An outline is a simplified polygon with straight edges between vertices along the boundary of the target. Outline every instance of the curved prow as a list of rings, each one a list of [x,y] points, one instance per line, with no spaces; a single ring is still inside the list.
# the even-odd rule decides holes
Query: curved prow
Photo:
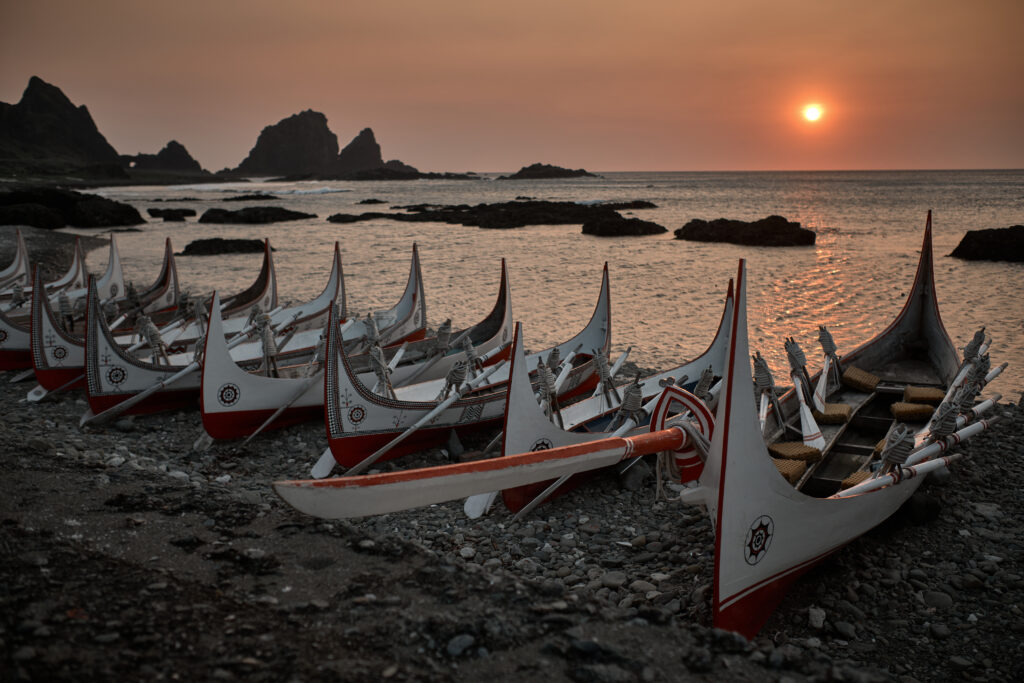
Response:
[[[142,311],[151,315],[157,313],[166,312],[176,308],[180,299],[180,288],[171,240],[168,236],[165,241],[165,253],[160,273],[152,286],[142,293],[140,297],[145,304]]]
[[[112,234],[110,238],[109,258],[106,270],[102,277],[94,283],[100,300],[115,299],[124,296],[125,285],[121,262],[116,240],[116,236]]]
[[[927,346],[929,359],[938,372],[943,382],[950,382],[959,370],[955,360],[958,356],[942,321],[939,311],[934,278],[934,262],[932,240],[932,214],[929,209],[918,264],[913,283],[899,314],[885,330],[843,357],[844,364],[854,361],[861,365],[879,367],[885,365],[886,361],[898,360],[891,357],[893,353],[903,351],[908,353],[923,342]]]
[[[20,230],[16,230],[16,249],[14,258],[11,264],[0,272],[0,287],[5,289],[20,284],[22,285],[27,284],[29,275],[29,259],[23,236]]]
[[[76,235],[71,265],[62,277],[45,285],[46,289],[51,291],[68,288],[69,289],[84,289],[86,285],[87,272],[85,264],[85,258],[80,239]]]
[[[308,323],[312,320],[322,320],[321,316],[332,307],[332,303],[339,301],[345,301],[342,264],[339,245],[335,243],[331,272],[326,286],[317,297],[299,307],[282,309],[272,316],[272,321],[276,326],[285,323],[287,328],[305,329],[304,323]]]
[[[425,295],[418,249],[418,245],[414,242],[409,276],[405,290],[396,306],[383,314],[378,320],[382,346],[392,345],[403,341],[418,341],[426,337],[426,314]]]
[[[263,263],[256,279],[250,287],[239,293],[226,298],[223,303],[224,307],[223,316],[229,317],[258,304],[264,312],[275,309],[278,305],[277,282],[272,253],[272,249],[268,238],[265,238]]]

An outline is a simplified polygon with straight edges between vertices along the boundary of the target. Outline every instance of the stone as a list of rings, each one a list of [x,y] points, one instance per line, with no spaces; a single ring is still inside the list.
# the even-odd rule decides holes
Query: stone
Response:
[[[69,226],[87,228],[117,227],[142,224],[146,222],[134,207],[96,195],[48,187],[16,189],[0,193],[0,224],[23,224],[21,220],[27,218],[35,221],[27,224],[49,229]]]
[[[932,636],[940,640],[944,640],[951,636],[951,631],[949,627],[944,624],[938,623],[931,623],[930,629]]]
[[[472,635],[466,634],[459,634],[450,639],[446,648],[448,654],[452,657],[460,657],[464,652],[475,644],[475,639]]]
[[[972,230],[967,232],[949,256],[966,260],[978,260],[1024,262],[1024,225],[1018,225],[1010,227],[995,229]]]
[[[721,218],[710,221],[694,219],[675,231],[675,239],[708,242],[723,242],[756,246],[809,246],[815,243],[816,235],[814,231],[802,228],[798,222],[792,222],[780,216],[774,215],[751,222]]]
[[[182,144],[172,139],[167,145],[156,154],[145,154],[141,153],[133,156],[122,156],[120,160],[132,170],[148,172],[166,172],[208,175]]]
[[[653,591],[657,591],[657,587],[649,582],[642,580],[636,580],[630,583],[629,588],[632,592],[643,593],[647,593]]]
[[[188,208],[148,208],[147,213],[154,218],[162,218],[164,222],[183,222],[186,217],[191,217],[196,215],[196,210]]]
[[[463,546],[459,551],[460,556],[464,559],[470,560],[476,556],[476,550],[471,546]]]
[[[856,636],[856,629],[851,623],[843,621],[836,621],[833,625],[836,632],[846,640],[853,640]]]
[[[629,491],[637,491],[641,489],[644,483],[652,473],[651,468],[644,459],[638,459],[636,463],[619,476],[619,483],[622,488]]]
[[[626,583],[627,577],[625,573],[617,571],[604,573],[601,578],[601,585],[611,588],[616,588],[620,587]]]
[[[923,599],[926,606],[942,610],[950,609],[953,605],[953,598],[946,593],[941,591],[928,591],[923,594]]]
[[[365,128],[347,145],[341,150],[333,164],[332,170],[337,173],[342,173],[376,169],[384,165],[380,147],[371,128]]]
[[[808,608],[808,622],[811,627],[817,630],[823,629],[826,617],[826,613],[823,609],[811,606],[813,607]]]

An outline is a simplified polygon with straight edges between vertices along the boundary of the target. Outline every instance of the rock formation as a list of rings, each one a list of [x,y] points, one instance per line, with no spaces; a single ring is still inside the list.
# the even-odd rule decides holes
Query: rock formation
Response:
[[[570,169],[553,165],[540,163],[536,163],[523,167],[515,173],[509,176],[501,176],[497,179],[503,180],[506,179],[521,180],[565,178],[580,177],[600,177],[583,169]]]
[[[967,260],[979,260],[1024,262],[1024,224],[1000,229],[988,229],[968,231],[950,256]]]
[[[0,224],[18,224],[50,229],[68,226],[88,228],[99,228],[125,226],[146,223],[135,207],[95,195],[53,188],[29,188],[0,193]]]
[[[236,253],[262,253],[264,249],[264,242],[260,239],[239,239],[207,238],[190,242],[179,255],[184,256],[214,255]]]
[[[380,147],[371,128],[365,128],[339,153],[334,168],[335,172],[341,174],[376,169],[384,166]]]
[[[118,154],[98,130],[86,106],[75,106],[59,88],[33,75],[18,104],[0,103],[0,171],[52,174],[74,171],[91,170],[108,177],[124,176]]]
[[[172,140],[157,154],[145,154],[141,153],[134,156],[123,156],[122,161],[135,171],[173,172],[178,173],[206,173],[199,164],[179,142]]]
[[[337,138],[329,129],[324,114],[310,110],[306,110],[263,129],[250,153],[232,173],[246,175],[297,176],[329,173],[335,165],[338,154]]]
[[[800,227],[799,222],[791,222],[781,216],[773,215],[756,221],[750,222],[721,218],[710,221],[694,219],[674,232],[676,239],[707,242],[722,242],[758,246],[802,246],[815,244],[816,235],[814,231]]]
[[[162,218],[164,222],[184,222],[186,217],[196,216],[196,210],[188,208],[148,208],[147,211],[150,216],[154,218]]]
[[[582,233],[598,236],[633,236],[659,234],[669,231],[662,226],[652,222],[633,217],[625,218],[618,214],[610,216],[604,216],[585,222],[582,227]]]
[[[304,219],[316,218],[316,215],[290,210],[280,207],[258,206],[260,207],[248,207],[234,211],[218,208],[213,208],[206,210],[199,219],[198,223],[235,224],[263,224]]]

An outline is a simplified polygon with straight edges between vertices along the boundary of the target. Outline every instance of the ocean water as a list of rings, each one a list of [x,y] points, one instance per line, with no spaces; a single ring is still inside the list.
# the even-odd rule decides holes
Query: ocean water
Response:
[[[472,181],[241,183],[163,187],[101,188],[100,194],[135,205],[144,216],[148,207],[240,208],[251,204],[222,201],[232,195],[265,191],[280,198],[271,204],[318,215],[315,219],[274,224],[235,226],[150,222],[140,232],[117,235],[126,278],[147,286],[157,274],[166,235],[177,250],[201,237],[271,238],[282,299],[300,301],[316,295],[325,285],[335,240],[341,245],[350,311],[361,313],[394,305],[407,280],[412,243],[419,244],[430,326],[435,327],[449,317],[457,327],[477,323],[492,307],[498,290],[500,258],[508,260],[514,316],[523,323],[528,348],[539,349],[568,338],[587,322],[595,304],[603,263],[610,264],[614,355],[632,346],[630,360],[647,369],[669,368],[703,352],[719,323],[726,286],[741,257],[748,261],[750,343],[767,357],[780,385],[787,382],[783,337],[795,336],[815,368],[820,362],[817,325],[828,325],[842,354],[879,332],[894,318],[913,279],[928,209],[933,209],[936,282],[943,319],[955,345],[962,347],[982,325],[992,337],[992,364],[1010,360],[1011,366],[987,393],[999,392],[1016,401],[1024,382],[1024,264],[964,261],[947,257],[967,230],[1024,224],[1024,171],[958,171],[952,172],[658,173],[610,173],[599,179],[500,181],[490,177]],[[582,235],[579,225],[529,227],[507,230],[379,220],[340,225],[325,222],[329,214],[381,211],[408,204],[471,204],[512,200],[517,197],[578,202],[649,200],[658,208],[624,212],[668,227],[665,235],[608,239]],[[671,232],[693,218],[755,219],[780,214],[818,232],[815,247],[763,248],[675,241]],[[249,285],[259,270],[260,254],[177,258],[182,285],[196,293],[216,288],[231,294]],[[107,261],[106,249],[88,254],[90,271],[101,272]],[[386,204],[358,205],[365,198],[382,199]]]

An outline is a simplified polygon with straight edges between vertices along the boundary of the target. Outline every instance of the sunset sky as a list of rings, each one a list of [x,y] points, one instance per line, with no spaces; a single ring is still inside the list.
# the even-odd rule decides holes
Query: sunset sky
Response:
[[[154,152],[176,138],[210,171],[240,163],[263,127],[308,107],[324,113],[343,147],[362,127],[373,127],[386,159],[398,158],[423,170],[507,171],[537,161],[599,171],[998,168],[1024,168],[1024,0],[867,0],[859,2],[776,0],[683,1],[524,0],[508,3],[450,0],[380,0],[376,2],[176,0],[168,3],[101,0],[0,0],[0,101],[16,103],[32,74],[58,86],[77,104],[85,104],[108,141],[121,153]],[[811,103],[821,106],[821,118],[809,122],[803,111]]]

